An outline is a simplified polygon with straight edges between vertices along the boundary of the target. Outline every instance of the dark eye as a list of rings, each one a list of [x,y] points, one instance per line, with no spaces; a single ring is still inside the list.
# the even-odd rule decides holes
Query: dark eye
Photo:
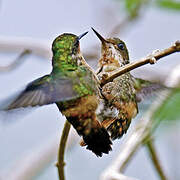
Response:
[[[121,43],[117,44],[117,45],[120,50],[124,50],[125,48],[124,44],[122,43]]]
[[[79,46],[79,41],[77,40],[74,45],[77,47]]]

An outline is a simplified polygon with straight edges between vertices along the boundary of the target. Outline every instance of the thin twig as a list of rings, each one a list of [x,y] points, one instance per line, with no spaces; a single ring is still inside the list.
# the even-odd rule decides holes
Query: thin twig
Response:
[[[6,66],[0,66],[0,72],[8,72],[13,70],[19,66],[19,65],[25,61],[23,61],[27,56],[27,55],[31,54],[31,51],[27,49],[23,51],[12,63]]]
[[[69,122],[66,120],[63,130],[62,135],[60,141],[59,149],[58,154],[58,161],[56,165],[58,169],[59,180],[65,180],[64,169],[65,164],[64,159],[64,155],[66,144],[70,129],[71,126]]]
[[[159,158],[158,160],[157,152],[156,152],[154,144],[152,139],[151,138],[146,142],[146,146],[149,152],[152,162],[156,169],[158,174],[161,179],[162,180],[167,180],[166,175],[165,177],[164,171],[163,171],[161,166],[160,163]]]
[[[49,41],[36,38],[22,37],[8,37],[0,36],[0,51],[3,52],[19,52],[25,50],[23,49],[28,49],[32,51],[32,54],[34,54],[38,56],[42,57],[46,59],[51,59],[52,55],[51,49],[51,42]]]
[[[101,86],[102,86],[107,83],[110,82],[117,77],[138,67],[142,66],[149,63],[152,64],[153,64],[158,60],[161,58],[169,55],[176,52],[180,52],[180,41],[176,41],[173,46],[170,47],[161,51],[155,51],[157,52],[150,54],[152,55],[149,55],[145,58],[143,58],[139,60],[128,64],[122,67],[117,69],[112,75],[108,77],[103,79],[101,82]]]

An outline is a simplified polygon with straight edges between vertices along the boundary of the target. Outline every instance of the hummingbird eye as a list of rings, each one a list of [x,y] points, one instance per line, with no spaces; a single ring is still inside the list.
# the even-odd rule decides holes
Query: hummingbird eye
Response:
[[[79,46],[79,40],[76,40],[74,43],[74,45],[72,49],[72,53],[75,54],[76,54],[77,51]]]
[[[120,50],[124,50],[125,48],[124,44],[122,43],[121,43],[117,44],[117,45]]]
[[[74,46],[78,47],[79,45],[79,40],[76,40],[74,44]]]

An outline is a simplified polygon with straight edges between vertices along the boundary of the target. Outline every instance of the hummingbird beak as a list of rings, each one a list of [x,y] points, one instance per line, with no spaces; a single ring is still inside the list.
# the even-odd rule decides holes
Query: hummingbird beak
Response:
[[[78,40],[79,40],[88,33],[88,31],[78,36]]]
[[[107,42],[106,39],[101,36],[95,29],[91,27],[94,32],[101,41],[103,43]]]

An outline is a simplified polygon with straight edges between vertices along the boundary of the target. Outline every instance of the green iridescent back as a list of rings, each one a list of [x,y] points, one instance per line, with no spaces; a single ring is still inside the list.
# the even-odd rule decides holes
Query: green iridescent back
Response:
[[[53,57],[52,62],[53,60],[53,68],[52,72],[50,76],[52,77],[53,81],[55,81],[61,77],[68,79],[71,81],[72,90],[80,97],[82,96],[96,94],[98,93],[98,89],[96,80],[94,80],[93,73],[86,66],[82,65],[79,66],[77,62],[82,60],[83,57],[79,54],[80,50],[79,43],[79,37],[73,34],[64,33],[56,38],[54,41],[52,45]]]

